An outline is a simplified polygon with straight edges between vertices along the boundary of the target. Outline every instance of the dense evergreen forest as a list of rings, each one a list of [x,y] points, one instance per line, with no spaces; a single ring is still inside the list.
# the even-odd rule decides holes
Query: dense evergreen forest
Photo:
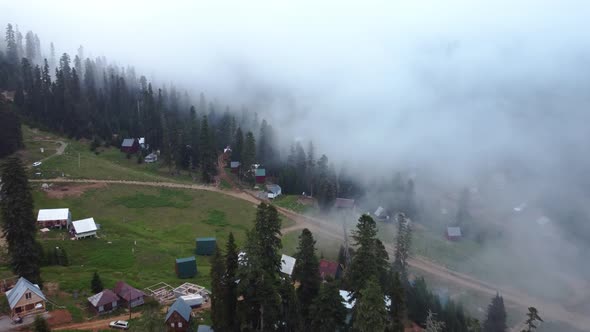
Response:
[[[245,183],[255,183],[250,165],[263,165],[269,178],[281,185],[285,193],[310,193],[318,199],[320,207],[328,209],[337,197],[357,198],[364,194],[359,183],[343,169],[339,173],[325,154],[317,157],[313,143],[296,141],[282,154],[275,127],[245,107],[235,109],[207,99],[203,92],[195,100],[189,93],[170,86],[156,87],[131,67],[122,68],[109,63],[103,56],[93,59],[84,56],[82,46],[74,56],[64,53],[58,56],[52,42],[48,50],[43,50],[38,36],[32,32],[23,34],[8,23],[4,44],[0,42],[0,159],[23,147],[20,124],[24,123],[74,138],[91,140],[93,145],[118,146],[127,137],[145,137],[151,151],[159,151],[162,160],[172,173],[183,170],[199,174],[203,182],[213,182],[217,171],[218,156],[226,146],[232,147],[231,160],[243,163],[239,176]],[[338,280],[321,280],[313,235],[307,228],[300,235],[295,269],[291,278],[280,273],[280,220],[275,206],[263,204],[259,206],[254,226],[243,249],[246,255],[245,261],[238,261],[238,250],[232,236],[224,249],[217,249],[212,266],[212,317],[216,331],[327,331],[342,330],[365,331],[403,331],[410,320],[432,331],[480,331],[479,322],[469,317],[460,305],[450,300],[443,305],[438,297],[431,292],[422,278],[410,278],[407,263],[411,241],[411,219],[417,214],[413,180],[404,181],[397,175],[392,178],[398,204],[389,210],[406,211],[395,218],[399,228],[393,265],[382,242],[378,239],[376,222],[368,215],[361,216],[352,235],[353,241],[349,257],[341,262],[345,269],[344,277]],[[3,169],[3,175],[19,175],[5,183],[1,196],[13,195],[13,201],[2,200],[4,216],[24,215],[20,219],[32,220],[32,203],[23,166],[17,158],[10,158]],[[42,253],[36,249],[35,238],[21,232],[24,227],[4,227],[14,233],[9,239],[11,258],[21,253],[20,239],[27,239],[25,249],[38,255],[24,264],[14,258],[11,263],[16,273],[41,283],[39,268]],[[483,332],[506,331],[506,315],[502,298],[498,296],[492,300]],[[356,303],[350,313],[345,307],[338,290],[350,291],[350,303]],[[48,252],[47,257],[59,256]]]

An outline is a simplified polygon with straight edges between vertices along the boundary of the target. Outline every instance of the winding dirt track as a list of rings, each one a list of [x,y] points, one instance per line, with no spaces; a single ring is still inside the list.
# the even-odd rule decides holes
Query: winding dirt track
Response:
[[[408,262],[412,267],[464,288],[471,289],[492,296],[499,292],[503,297],[507,306],[513,306],[523,310],[531,306],[536,307],[542,315],[545,320],[555,320],[569,323],[574,327],[584,331],[590,331],[590,315],[568,311],[560,304],[534,298],[511,288],[497,286],[461,273],[450,270],[445,267],[432,262],[421,256],[413,256]],[[55,178],[57,179],[29,180],[33,182],[85,183],[99,183],[133,185],[212,191],[258,204],[261,200],[243,191],[231,190],[222,190],[216,187],[201,185],[160,182],[150,182],[119,180],[72,179]],[[276,207],[280,213],[296,222],[297,224],[283,230],[285,232],[294,231],[304,228],[308,228],[313,232],[321,233],[325,236],[343,240],[342,228],[316,218],[305,216],[284,208]],[[387,251],[392,255],[394,250],[393,246],[385,245]]]

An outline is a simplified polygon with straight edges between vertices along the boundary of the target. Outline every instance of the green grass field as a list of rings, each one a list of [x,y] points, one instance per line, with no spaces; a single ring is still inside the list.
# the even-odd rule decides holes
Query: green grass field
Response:
[[[58,305],[66,305],[77,321],[88,315],[84,311],[85,298],[90,295],[90,281],[94,271],[98,271],[106,288],[112,288],[117,280],[123,280],[141,289],[162,281],[176,287],[184,282],[192,282],[210,288],[209,270],[211,265],[209,257],[197,256],[198,276],[190,279],[177,279],[174,269],[174,258],[194,256],[196,237],[216,237],[218,245],[224,249],[229,231],[234,233],[239,246],[245,239],[245,232],[253,226],[255,215],[255,208],[251,203],[213,192],[156,188],[128,185],[110,185],[105,188],[89,190],[79,197],[70,197],[62,199],[49,198],[40,190],[33,190],[36,211],[41,208],[69,207],[74,221],[92,216],[100,227],[97,239],[69,240],[65,231],[53,230],[38,237],[45,248],[61,247],[67,251],[70,267],[57,266],[45,267],[41,271],[44,282],[59,283],[59,288],[68,294],[53,299]],[[8,267],[1,266],[0,275],[10,275]],[[283,227],[293,225],[292,221],[283,219]],[[81,297],[76,300],[70,295],[77,290]]]
[[[273,203],[281,207],[289,209],[298,213],[309,213],[316,209],[298,202],[299,195],[282,195],[277,198],[273,200]]]
[[[63,155],[56,155],[43,162],[41,166],[29,170],[30,178],[52,178],[64,176],[70,178],[78,178],[120,180],[151,181],[189,183],[196,182],[187,171],[171,174],[168,168],[163,166],[158,162],[150,164],[137,164],[137,158],[134,154],[129,158],[115,147],[99,147],[96,152],[90,151],[89,141],[78,141],[57,136],[53,134],[23,126],[23,138],[25,142],[25,150],[21,153],[26,165],[30,165],[34,162],[52,155],[56,151],[57,143],[48,141],[38,141],[39,139],[48,140],[62,141],[68,144]],[[44,154],[40,152],[40,146],[45,148]]]

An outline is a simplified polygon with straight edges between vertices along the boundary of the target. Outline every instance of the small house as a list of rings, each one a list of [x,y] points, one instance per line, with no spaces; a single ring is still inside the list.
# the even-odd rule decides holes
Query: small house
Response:
[[[84,219],[72,222],[72,226],[70,232],[74,235],[76,239],[80,239],[88,237],[96,237],[97,226],[93,218]]]
[[[342,271],[342,267],[339,263],[332,261],[327,260],[325,259],[321,259],[319,263],[319,269],[320,275],[323,280],[326,280],[327,278],[338,279],[341,277]]]
[[[179,298],[170,306],[165,319],[165,324],[167,327],[167,331],[172,332],[184,332],[189,330],[189,326],[191,318],[191,313],[192,309],[183,299]]]
[[[212,237],[205,237],[201,238],[196,238],[196,246],[195,253],[198,255],[202,255],[209,256],[214,254],[215,253],[216,243],[216,238]]]
[[[60,228],[67,227],[71,222],[71,214],[68,208],[61,208],[57,209],[39,209],[37,221],[40,228]]]
[[[353,199],[340,198],[336,198],[334,205],[334,208],[342,210],[354,210],[355,208],[355,200]]]
[[[140,150],[139,149],[140,147],[139,140],[134,138],[128,138],[124,139],[121,145],[121,152],[128,153],[135,153]]]
[[[13,288],[5,293],[11,312],[11,316],[18,315],[22,317],[28,315],[44,312],[46,307],[46,298],[38,286],[33,284],[21,276]]]
[[[383,207],[379,206],[374,213],[374,216],[378,219],[380,220],[387,219],[389,218],[386,211]]]
[[[283,254],[281,257],[281,272],[287,275],[291,276],[293,272],[296,261],[297,260],[293,257],[286,255]]]
[[[459,240],[462,236],[461,228],[459,227],[447,227],[446,236],[447,240],[451,241],[455,241]]]
[[[157,161],[158,159],[158,158],[157,154],[152,152],[153,153],[148,154],[144,159],[144,162],[147,163],[153,163]]]
[[[197,332],[214,332],[213,328],[211,326],[207,325],[199,325],[197,329]]]
[[[266,186],[267,190],[267,196],[269,199],[273,199],[277,197],[282,194],[282,190],[280,186],[275,184],[271,184]]]
[[[196,258],[193,256],[189,257],[176,259],[175,270],[178,278],[190,278],[194,277],[197,273],[197,269]]]
[[[264,184],[266,180],[266,170],[263,168],[256,168],[255,171],[255,177],[256,183],[260,184]]]
[[[102,314],[111,312],[115,310],[119,307],[119,299],[117,295],[112,291],[108,289],[104,289],[103,291],[92,296],[88,298],[89,303],[96,314]]]
[[[141,291],[133,287],[122,281],[118,281],[114,289],[115,294],[122,300],[122,305],[133,308],[144,304],[144,300],[145,294]]]
[[[230,168],[232,173],[237,174],[238,174],[240,165],[240,162],[238,161],[231,161],[230,164]]]

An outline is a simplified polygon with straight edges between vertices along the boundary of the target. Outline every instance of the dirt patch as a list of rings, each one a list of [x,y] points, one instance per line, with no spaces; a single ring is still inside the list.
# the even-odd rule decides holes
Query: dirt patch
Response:
[[[86,191],[90,189],[95,189],[107,187],[107,183],[91,183],[93,184],[73,185],[54,185],[56,184],[51,185],[49,189],[45,190],[46,194],[49,198],[53,198],[62,199],[66,197],[79,197]]]
[[[54,326],[66,324],[72,322],[72,318],[71,314],[68,310],[62,309],[58,309],[60,310],[55,310],[50,312],[50,316],[47,320],[47,321],[50,326]]]

